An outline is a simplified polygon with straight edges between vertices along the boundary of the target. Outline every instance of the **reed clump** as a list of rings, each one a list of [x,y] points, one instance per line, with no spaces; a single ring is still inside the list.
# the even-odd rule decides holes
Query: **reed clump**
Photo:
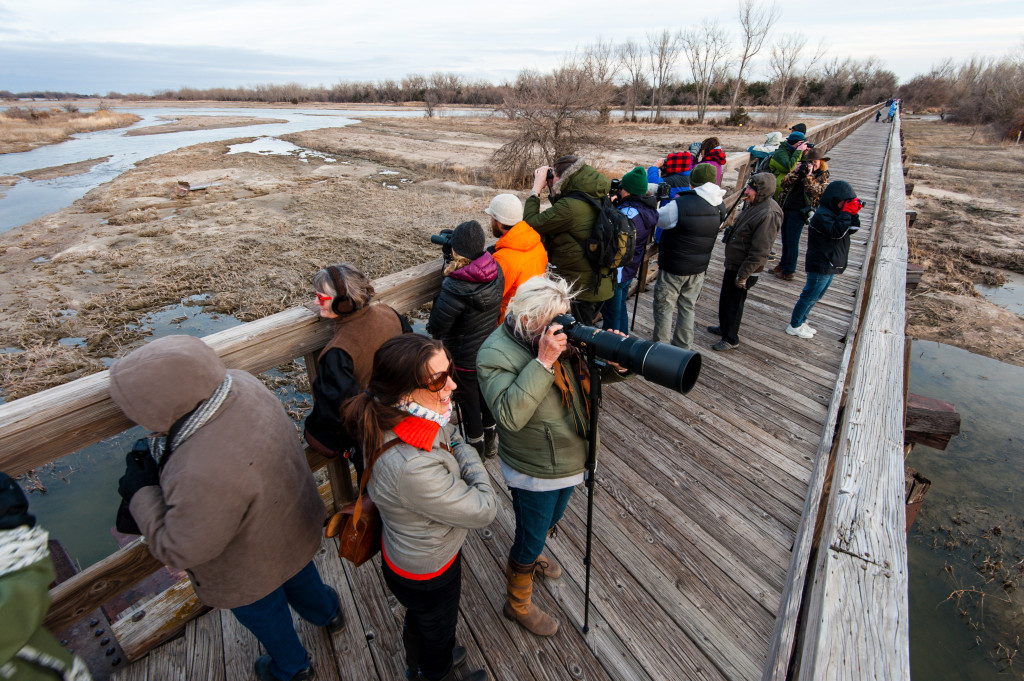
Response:
[[[26,151],[44,145],[58,143],[67,139],[75,133],[125,127],[139,120],[138,115],[102,109],[91,112],[80,112],[73,107],[59,108],[11,107],[0,114],[0,153],[6,153]]]

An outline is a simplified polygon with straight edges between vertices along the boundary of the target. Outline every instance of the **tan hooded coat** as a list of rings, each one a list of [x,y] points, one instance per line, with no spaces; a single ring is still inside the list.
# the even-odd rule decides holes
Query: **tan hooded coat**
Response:
[[[167,565],[187,570],[200,601],[213,607],[230,608],[250,604],[269,594],[302,569],[318,549],[325,511],[293,425],[278,399],[248,372],[227,370],[216,353],[200,340],[180,335],[158,339],[118,361],[111,369],[111,397],[131,420],[155,432],[166,432],[175,421],[206,399],[230,372],[233,381],[228,397],[211,419],[173,452],[160,474],[160,485],[141,488],[131,499],[130,510],[147,539],[151,553]]]

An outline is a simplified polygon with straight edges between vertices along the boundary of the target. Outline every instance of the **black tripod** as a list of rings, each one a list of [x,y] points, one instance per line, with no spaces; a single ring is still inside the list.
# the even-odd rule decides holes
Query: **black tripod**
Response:
[[[585,610],[582,631],[585,634],[589,632],[590,587],[591,579],[592,544],[592,531],[595,485],[595,477],[598,440],[598,420],[601,395],[601,370],[604,365],[598,364],[592,343],[587,345],[587,361],[590,374],[588,452],[585,466],[586,470],[585,482],[588,491],[587,512],[587,524],[586,547],[584,560],[585,570]]]

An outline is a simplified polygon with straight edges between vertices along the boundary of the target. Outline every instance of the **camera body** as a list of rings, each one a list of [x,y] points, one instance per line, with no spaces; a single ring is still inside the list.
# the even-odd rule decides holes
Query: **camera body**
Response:
[[[571,315],[563,314],[555,317],[551,323],[562,325],[561,333],[568,335],[568,341],[581,350],[638,374],[649,381],[684,394],[688,393],[696,383],[701,367],[701,355],[668,344],[620,335],[578,323]]]
[[[611,179],[610,182],[609,194],[612,195],[616,194],[620,191],[621,187],[621,178]]]
[[[671,193],[671,188],[669,184],[664,182],[658,184],[657,187],[656,198],[660,201],[669,200]]]
[[[546,174],[546,180],[549,182],[553,181],[554,177],[554,170],[549,167]]]
[[[451,262],[454,257],[453,250],[451,244],[453,229],[441,229],[438,234],[430,235],[430,242],[441,246],[445,264]]]

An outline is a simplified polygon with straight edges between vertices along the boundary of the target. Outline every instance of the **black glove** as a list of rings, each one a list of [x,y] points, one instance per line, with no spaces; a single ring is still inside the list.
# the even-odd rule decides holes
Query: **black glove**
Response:
[[[126,457],[126,473],[119,479],[118,493],[123,499],[118,511],[115,525],[118,531],[130,534],[141,534],[139,527],[130,514],[129,505],[132,497],[143,487],[159,484],[159,467],[149,452],[148,444],[145,439],[139,439]]]

